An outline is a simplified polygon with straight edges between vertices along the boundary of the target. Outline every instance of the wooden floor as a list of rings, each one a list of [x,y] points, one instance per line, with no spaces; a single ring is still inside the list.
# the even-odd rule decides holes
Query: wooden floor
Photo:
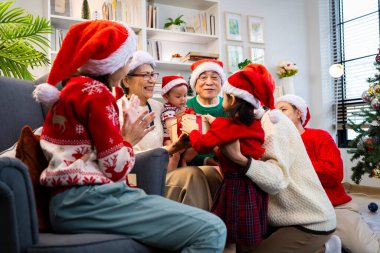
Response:
[[[380,236],[380,179],[379,181],[379,188],[375,187],[362,186],[354,184],[350,184],[346,183],[344,185],[347,191],[352,197],[354,202],[358,203],[363,218],[376,233]],[[372,202],[376,203],[379,207],[379,210],[374,213],[369,211],[368,206],[367,205]]]

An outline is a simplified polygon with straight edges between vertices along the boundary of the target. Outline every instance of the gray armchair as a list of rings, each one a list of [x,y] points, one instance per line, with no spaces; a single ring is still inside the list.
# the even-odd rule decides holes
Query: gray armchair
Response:
[[[1,252],[9,253],[32,252],[50,252],[112,252],[157,252],[160,250],[151,248],[123,235],[103,234],[71,234],[39,233],[34,194],[27,168],[21,161],[15,158],[1,157],[0,162],[0,244]],[[41,126],[47,110],[33,100],[31,94],[34,88],[33,83],[16,79],[0,77],[0,152],[14,144],[18,139],[22,127],[27,124],[34,128]],[[136,155],[136,164],[132,172],[137,174],[137,185],[149,194],[163,195],[168,157],[167,151],[163,149],[156,149]]]

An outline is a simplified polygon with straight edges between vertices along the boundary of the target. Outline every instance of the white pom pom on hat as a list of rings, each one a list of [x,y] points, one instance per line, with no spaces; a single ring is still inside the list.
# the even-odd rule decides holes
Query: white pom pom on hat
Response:
[[[33,96],[37,102],[44,104],[50,107],[51,106],[57,101],[58,101],[60,95],[60,91],[54,86],[47,83],[44,83],[37,85],[33,92]]]

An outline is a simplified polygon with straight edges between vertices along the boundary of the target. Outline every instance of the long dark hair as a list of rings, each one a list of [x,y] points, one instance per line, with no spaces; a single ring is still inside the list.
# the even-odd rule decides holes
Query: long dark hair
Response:
[[[237,120],[248,126],[252,124],[255,119],[254,110],[255,108],[251,104],[246,101],[235,96],[236,101],[235,105],[227,110],[226,111],[229,117],[235,120]],[[228,93],[227,96],[231,96]]]

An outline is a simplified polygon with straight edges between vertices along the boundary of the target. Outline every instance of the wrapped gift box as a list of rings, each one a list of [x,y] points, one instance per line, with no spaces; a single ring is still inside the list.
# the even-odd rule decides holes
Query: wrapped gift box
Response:
[[[186,114],[176,120],[171,127],[171,138],[172,142],[173,142],[177,141],[182,132],[179,129],[181,128],[180,123],[182,119],[189,119],[195,122],[198,126],[198,130],[203,134],[207,132],[210,127],[210,125],[209,123],[203,115],[187,114]],[[178,126],[179,124],[179,128]]]

